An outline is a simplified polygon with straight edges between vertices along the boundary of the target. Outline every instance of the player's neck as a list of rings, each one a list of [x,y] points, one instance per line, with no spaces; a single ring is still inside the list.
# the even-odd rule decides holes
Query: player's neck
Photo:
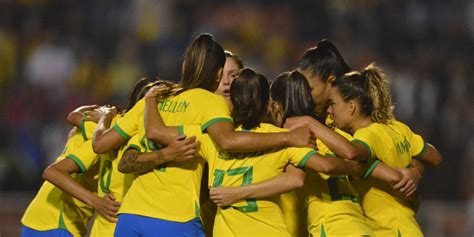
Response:
[[[359,129],[364,128],[368,126],[373,123],[370,116],[364,117],[360,116],[356,118],[355,118],[353,122],[351,123],[351,127],[353,131],[357,131]]]

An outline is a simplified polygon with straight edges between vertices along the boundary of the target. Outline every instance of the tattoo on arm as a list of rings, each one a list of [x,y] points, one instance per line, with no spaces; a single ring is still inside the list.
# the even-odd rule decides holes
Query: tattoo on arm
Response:
[[[127,152],[121,160],[119,165],[121,169],[120,170],[125,173],[136,173],[146,171],[154,168],[157,164],[153,161],[139,161],[138,158],[140,154],[136,151],[134,152]],[[163,157],[162,156],[161,152],[158,152],[158,155],[159,159]]]

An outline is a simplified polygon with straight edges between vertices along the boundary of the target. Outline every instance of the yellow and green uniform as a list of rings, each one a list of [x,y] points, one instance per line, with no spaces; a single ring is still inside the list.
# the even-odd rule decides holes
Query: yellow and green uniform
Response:
[[[117,152],[110,152],[106,154],[102,154],[100,157],[100,162],[98,186],[98,196],[102,197],[109,193],[113,194],[117,202],[122,202],[124,196],[127,192],[134,178],[134,174],[124,174],[118,171],[118,165],[123,154],[128,148],[130,143],[134,143],[135,139],[131,138],[126,146],[122,146]],[[91,237],[113,236],[116,223],[108,221],[106,218],[99,214],[95,216],[90,235]],[[116,121],[120,116],[116,116],[112,122]]]
[[[313,236],[353,236],[374,235],[367,222],[360,205],[360,199],[355,186],[353,184],[350,176],[330,176],[310,170],[306,170],[306,177],[305,184],[302,191],[307,206],[308,226],[308,232]],[[318,139],[317,141],[318,153],[325,156],[335,156],[335,154],[323,143]],[[335,131],[343,136],[347,139],[351,139],[350,135],[336,128]]]
[[[199,158],[188,162],[169,162],[160,166],[149,172],[137,175],[123,201],[119,213],[124,213],[162,219],[177,222],[187,222],[199,216],[199,207],[200,185],[204,160]],[[223,121],[232,121],[227,105],[223,97],[202,89],[191,89],[158,103],[158,109],[162,118],[166,125],[171,126],[186,124],[200,125],[201,131],[205,131],[210,125]],[[143,120],[144,100],[140,100],[113,128],[125,138],[138,134],[140,144],[145,148],[144,153],[154,150],[158,147],[146,138]]]
[[[415,217],[415,212],[412,207],[414,205],[408,200],[401,198],[389,185],[374,179],[369,179],[365,182],[362,182],[361,187],[362,207],[369,223],[377,236],[423,236]],[[354,133],[353,142],[357,142],[363,144],[369,152],[369,162],[371,165],[363,177],[367,178],[377,165],[378,163],[382,162],[391,167],[396,168],[410,167],[412,162],[412,157],[421,156],[424,150],[425,144],[422,138],[414,133],[405,125],[397,121],[393,121],[388,124],[373,123],[367,127],[359,129]]]
[[[26,210],[21,221],[23,225],[35,230],[44,231],[58,229],[63,229],[68,231],[75,236],[84,236],[87,232],[86,226],[88,221],[92,216],[94,212],[93,208],[82,202],[68,195],[52,184],[47,181],[45,181],[35,197]],[[89,122],[85,122],[80,129],[74,128],[71,132],[70,137],[67,142],[63,153],[57,158],[56,162],[66,159],[70,159],[74,161],[80,169],[80,173],[72,175],[73,179],[89,191],[97,193],[97,181],[96,177],[98,170],[98,155],[93,152],[91,140],[90,139],[95,128],[95,123]]]
[[[280,195],[280,207],[282,211],[289,234],[294,237],[304,237],[308,236],[306,228],[307,224],[306,222],[307,218],[305,210],[306,209],[303,197],[300,190],[294,190],[296,191],[291,191]]]
[[[209,185],[215,187],[219,187],[223,186],[227,187],[247,185],[257,182],[263,181],[283,173],[284,169],[287,164],[292,164],[298,167],[303,167],[309,158],[317,152],[308,148],[291,148],[239,153],[226,153],[219,149],[208,135],[203,135],[197,126],[185,126],[179,132],[189,136],[196,136],[201,143],[199,151],[199,155],[205,158],[209,164]],[[215,217],[214,228],[213,232],[214,236],[289,236],[287,228],[280,205],[280,196],[276,197],[256,200],[254,199],[249,199],[235,203],[230,207],[225,209],[219,208]],[[281,132],[288,131],[269,124],[262,123],[259,127],[251,130],[251,132],[268,133]],[[239,127],[236,131],[243,131]]]

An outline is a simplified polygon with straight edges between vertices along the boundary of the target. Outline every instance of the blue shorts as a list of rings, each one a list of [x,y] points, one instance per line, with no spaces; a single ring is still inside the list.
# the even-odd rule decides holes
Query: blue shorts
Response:
[[[119,214],[114,234],[115,237],[127,237],[142,236],[151,237],[166,236],[201,237],[205,237],[201,222],[198,217],[187,222],[177,222],[131,214]]]
[[[67,230],[61,229],[57,229],[42,231],[35,230],[31,228],[27,227],[23,225],[22,227],[22,231],[21,236],[24,237],[73,237],[73,235],[69,232]]]

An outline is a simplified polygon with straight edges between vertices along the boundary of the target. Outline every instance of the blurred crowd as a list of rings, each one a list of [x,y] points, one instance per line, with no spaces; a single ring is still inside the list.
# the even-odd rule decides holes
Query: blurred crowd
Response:
[[[351,66],[359,70],[374,60],[384,68],[391,82],[397,117],[408,124],[438,148],[445,158],[442,167],[436,170],[427,169],[421,189],[424,199],[465,200],[474,199],[474,119],[474,82],[470,77],[474,69],[474,1],[376,1],[372,0],[356,1],[333,0],[319,1],[243,0],[239,1],[197,0],[119,0],[89,1],[18,0],[0,2],[0,143],[0,191],[36,191],[42,181],[41,171],[60,154],[70,128],[65,119],[68,113],[81,104],[112,104],[125,107],[129,90],[140,77],[158,77],[179,82],[182,56],[187,45],[197,33],[211,32],[225,49],[232,51],[242,58],[245,64],[263,73],[270,79],[282,72],[294,68],[297,60],[305,50],[324,38],[333,41]]]

